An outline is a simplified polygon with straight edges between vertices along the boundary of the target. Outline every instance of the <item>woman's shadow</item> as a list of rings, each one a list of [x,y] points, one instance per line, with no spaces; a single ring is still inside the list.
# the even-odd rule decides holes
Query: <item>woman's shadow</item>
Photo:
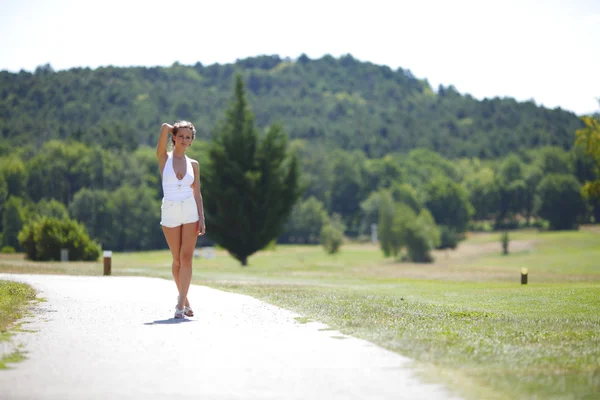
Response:
[[[154,325],[177,324],[190,322],[195,321],[190,319],[184,318],[170,318],[168,319],[161,320],[157,320],[150,322],[145,322],[144,325]]]

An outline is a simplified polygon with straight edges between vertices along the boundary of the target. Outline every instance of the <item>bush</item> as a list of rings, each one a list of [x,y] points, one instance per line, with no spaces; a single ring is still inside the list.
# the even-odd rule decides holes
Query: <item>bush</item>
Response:
[[[11,246],[4,246],[0,249],[0,253],[11,254],[16,252],[15,248]]]
[[[417,218],[413,222],[408,224],[406,228],[405,239],[409,261],[420,263],[432,262],[433,258],[430,251],[439,246],[440,242],[440,233],[432,215],[427,209],[423,209]]]
[[[344,236],[344,226],[341,222],[341,220],[338,215],[334,215],[330,223],[324,226],[321,231],[321,243],[328,254],[334,254],[338,252],[343,242]]]
[[[440,236],[440,244],[438,249],[456,249],[461,238],[461,236],[456,230],[452,228],[447,226],[443,225],[439,226]]]
[[[60,255],[61,249],[68,249],[69,253],[69,260],[74,261],[94,261],[98,259],[100,255],[100,246],[89,238],[84,226],[71,219],[60,219],[49,217],[41,217],[40,219],[32,221],[24,227],[18,235],[19,241],[29,259],[43,261],[56,260],[60,260]]]

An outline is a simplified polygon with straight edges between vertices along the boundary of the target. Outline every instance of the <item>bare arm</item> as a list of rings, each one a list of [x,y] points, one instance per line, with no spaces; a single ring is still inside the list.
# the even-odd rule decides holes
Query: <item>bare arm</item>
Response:
[[[192,165],[194,172],[195,179],[192,185],[195,200],[198,208],[198,212],[199,218],[197,230],[198,235],[203,235],[206,231],[204,215],[203,201],[202,196],[200,190],[200,176],[199,163],[195,160],[191,160]]]
[[[167,149],[168,139],[169,133],[171,133],[173,129],[172,125],[165,123],[163,123],[161,128],[156,150],[157,158],[161,161],[166,160],[167,156]]]

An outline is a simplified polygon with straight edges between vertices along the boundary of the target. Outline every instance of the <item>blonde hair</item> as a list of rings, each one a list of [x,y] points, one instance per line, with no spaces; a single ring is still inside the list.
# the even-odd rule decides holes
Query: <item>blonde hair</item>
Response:
[[[195,127],[194,126],[191,122],[183,120],[179,121],[176,121],[173,126],[172,137],[171,139],[174,146],[175,142],[175,138],[179,129],[190,129],[192,133],[192,139],[195,139],[196,131]]]

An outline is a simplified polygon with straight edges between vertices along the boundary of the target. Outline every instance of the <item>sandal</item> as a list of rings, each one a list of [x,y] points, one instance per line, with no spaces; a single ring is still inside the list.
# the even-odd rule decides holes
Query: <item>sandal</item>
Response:
[[[189,317],[193,317],[194,315],[194,313],[190,306],[185,306],[185,304],[182,311],[185,316]],[[177,304],[180,304],[179,303],[179,295],[177,298]],[[177,309],[177,305],[176,306],[176,311]]]
[[[185,314],[184,315],[185,306],[184,309],[178,309],[176,305],[175,311],[174,318],[179,319],[184,318]]]
[[[194,315],[194,311],[190,308],[192,307],[184,306],[183,312],[185,316],[189,317],[193,317]]]

